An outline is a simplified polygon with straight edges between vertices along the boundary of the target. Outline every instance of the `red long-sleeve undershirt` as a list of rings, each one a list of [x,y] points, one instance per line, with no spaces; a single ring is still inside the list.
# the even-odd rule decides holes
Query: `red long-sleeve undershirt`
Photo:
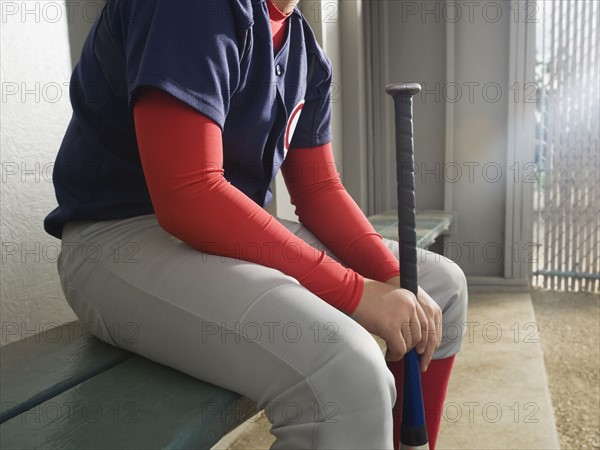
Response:
[[[312,233],[349,267],[369,278],[384,282],[399,274],[399,263],[341,183],[339,174],[336,168],[331,145],[327,144],[319,147],[292,149],[288,152],[281,169],[293,204],[300,221],[310,229]]]
[[[359,303],[362,294],[363,278],[357,272],[343,266],[297,237],[248,197],[228,182],[224,176],[221,131],[217,124],[165,92],[154,88],[144,88],[134,105],[134,116],[141,161],[152,202],[160,225],[169,233],[201,251],[249,261],[280,270],[296,279],[309,290],[342,311],[351,314]]]
[[[398,263],[341,184],[337,171],[331,170],[334,164],[330,145],[305,149],[293,149],[289,151],[282,170],[300,220],[350,268],[344,267],[297,237],[224,178],[221,131],[217,124],[165,92],[155,88],[143,88],[134,106],[135,127],[145,176],[158,221],[165,230],[201,251],[246,260],[277,269],[295,278],[309,290],[340,310],[351,314],[359,303],[363,286],[363,276],[384,281],[398,274]],[[284,27],[275,30],[276,20],[272,21],[275,50],[282,44],[285,33]]]

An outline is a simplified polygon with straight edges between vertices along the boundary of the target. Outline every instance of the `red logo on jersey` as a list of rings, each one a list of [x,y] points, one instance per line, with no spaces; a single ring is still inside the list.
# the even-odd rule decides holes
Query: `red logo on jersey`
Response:
[[[302,100],[295,106],[289,118],[287,123],[285,132],[284,153],[284,157],[289,149],[293,135],[297,125],[303,108],[306,100]]]

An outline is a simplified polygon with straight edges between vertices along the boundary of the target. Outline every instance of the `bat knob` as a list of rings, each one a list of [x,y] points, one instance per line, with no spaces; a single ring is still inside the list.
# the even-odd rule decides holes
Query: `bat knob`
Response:
[[[411,97],[420,92],[421,90],[421,85],[417,83],[398,83],[394,84],[390,84],[385,87],[385,92],[393,97],[400,96],[407,97]]]

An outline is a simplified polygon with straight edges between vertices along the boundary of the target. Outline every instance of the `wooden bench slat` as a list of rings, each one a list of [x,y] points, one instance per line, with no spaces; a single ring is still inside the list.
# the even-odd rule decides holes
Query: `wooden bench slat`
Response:
[[[434,242],[436,238],[448,230],[453,221],[454,217],[452,213],[441,211],[435,211],[421,211],[417,212],[416,223],[417,246],[421,248],[427,248]],[[370,222],[378,233],[383,237],[389,239],[398,240],[397,219],[397,212],[394,210],[389,210],[382,213],[368,217]]]
[[[133,354],[104,343],[85,333],[79,322],[71,322],[58,327],[50,328],[39,334],[30,336],[25,339],[3,346],[0,351],[0,389],[2,393],[2,407],[0,413],[0,424],[9,419],[114,366],[131,357]]]
[[[209,449],[227,432],[258,412],[254,404],[238,394],[198,380],[168,367],[138,356],[134,357],[80,384],[37,406],[33,409],[0,425],[0,443],[2,448],[28,449],[35,448],[107,449],[161,449],[178,448]]]

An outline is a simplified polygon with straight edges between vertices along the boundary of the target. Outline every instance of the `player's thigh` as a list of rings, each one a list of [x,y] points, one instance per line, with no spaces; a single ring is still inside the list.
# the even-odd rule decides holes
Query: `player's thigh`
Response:
[[[290,277],[277,270],[247,262],[199,252],[163,231],[153,215],[119,221],[99,222],[66,227],[63,237],[63,248],[59,260],[61,279],[67,300],[84,325],[105,341],[199,378],[243,394],[259,403],[269,401],[293,386],[323,402],[343,403],[340,380],[331,373],[343,372],[345,364],[361,364],[369,372],[379,372],[384,379],[389,378],[381,352],[371,335],[352,319],[315,296]],[[346,394],[361,387],[352,384],[349,374]]]

